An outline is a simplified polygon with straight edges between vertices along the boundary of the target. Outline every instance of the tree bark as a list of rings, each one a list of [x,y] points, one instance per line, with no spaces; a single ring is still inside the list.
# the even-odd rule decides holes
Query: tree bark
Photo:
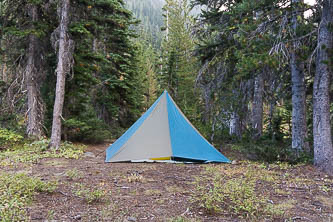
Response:
[[[254,131],[253,138],[255,139],[259,138],[262,134],[263,126],[263,97],[264,85],[263,74],[261,73],[255,77],[254,84],[254,91],[252,107],[252,116],[251,120],[252,124],[252,128]]]
[[[304,65],[300,57],[299,43],[296,39],[298,37],[297,33],[298,25],[297,16],[300,14],[296,11],[299,9],[300,0],[292,0],[293,9],[292,20],[293,38],[294,38],[292,51],[291,52],[291,69],[292,91],[292,148],[297,151],[309,151],[309,146],[306,140],[307,136],[306,115],[306,91],[304,75]]]
[[[239,114],[234,111],[234,113],[233,111],[230,117],[229,130],[229,135],[234,135],[239,138],[241,137],[241,126]]]
[[[61,139],[61,133],[62,121],[61,123],[64,100],[65,90],[65,80],[66,74],[70,71],[71,63],[69,54],[70,40],[68,34],[69,14],[70,0],[62,0],[60,6],[60,12],[59,37],[58,62],[56,71],[57,75],[56,92],[56,96],[54,105],[53,116],[52,130],[50,146],[56,148],[60,147]]]
[[[330,0],[323,0],[322,5],[322,15],[321,22],[319,26],[318,45],[318,51],[316,63],[316,71],[313,89],[313,125],[314,147],[314,164],[321,169],[329,174],[333,175],[333,152],[330,117],[330,97],[329,99],[330,84],[332,72],[332,62],[331,62],[333,38],[331,33],[333,22],[333,2]]]
[[[41,138],[43,135],[43,120],[44,112],[42,100],[40,94],[39,80],[40,70],[38,70],[38,62],[41,63],[41,61],[36,61],[41,57],[38,54],[38,37],[34,34],[30,34],[29,39],[28,58],[25,73],[27,80],[27,89],[28,103],[27,120],[28,118],[26,132],[28,137],[37,138]],[[35,29],[34,25],[38,20],[38,12],[37,5],[33,4],[29,7],[29,13],[31,20],[32,25],[32,29]]]

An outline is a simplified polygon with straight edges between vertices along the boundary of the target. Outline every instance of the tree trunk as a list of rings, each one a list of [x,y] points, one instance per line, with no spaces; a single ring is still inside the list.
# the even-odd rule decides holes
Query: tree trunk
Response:
[[[65,80],[66,75],[70,70],[71,65],[69,47],[70,49],[70,40],[68,34],[69,14],[70,0],[62,0],[60,6],[60,16],[59,33],[60,37],[59,41],[58,58],[58,62],[56,71],[57,75],[56,94],[53,113],[53,118],[51,139],[50,146],[56,148],[60,147],[61,137],[61,131],[62,123],[61,123],[65,91]]]
[[[330,97],[329,99],[330,84],[332,72],[332,65],[331,61],[333,40],[331,31],[333,22],[333,2],[329,0],[325,0],[321,3],[323,8],[321,21],[319,28],[318,43],[318,51],[316,63],[316,71],[313,89],[313,125],[314,147],[314,164],[329,174],[333,175],[333,151],[331,130],[330,117]]]
[[[251,119],[252,123],[252,127],[254,131],[253,138],[257,139],[258,138],[262,135],[263,123],[263,97],[264,85],[263,74],[260,74],[255,77],[254,86],[254,91],[252,107],[252,117]]]
[[[40,96],[40,85],[39,80],[40,70],[38,70],[38,62],[41,62],[36,60],[41,57],[38,54],[38,37],[34,34],[30,34],[29,39],[28,58],[25,73],[27,80],[27,86],[28,106],[27,117],[28,121],[27,124],[26,132],[29,137],[40,138],[43,134],[43,120],[44,112],[42,100]],[[37,5],[31,3],[31,7],[29,7],[29,13],[31,20],[32,25],[32,29],[35,29],[34,25],[38,20],[38,16]]]
[[[229,135],[234,135],[239,138],[241,137],[241,129],[240,118],[239,116],[236,112],[232,112],[232,113],[230,117],[229,130]]]
[[[299,55],[300,54],[299,45],[300,44],[296,38],[298,37],[297,33],[298,25],[297,16],[300,14],[296,11],[299,9],[300,0],[292,0],[293,10],[292,20],[293,38],[294,38],[292,51],[291,52],[291,69],[292,91],[292,148],[297,151],[309,151],[309,146],[306,140],[307,135],[306,116],[306,95],[304,73],[304,65]]]

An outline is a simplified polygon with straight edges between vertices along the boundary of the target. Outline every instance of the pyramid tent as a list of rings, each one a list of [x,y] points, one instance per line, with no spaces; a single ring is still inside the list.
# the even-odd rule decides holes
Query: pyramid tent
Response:
[[[195,128],[183,114],[169,95],[167,91],[165,91],[146,112],[116,141],[106,150],[106,162],[126,162],[124,161],[139,162],[168,161],[197,162],[230,162],[230,160],[223,155],[212,146]]]

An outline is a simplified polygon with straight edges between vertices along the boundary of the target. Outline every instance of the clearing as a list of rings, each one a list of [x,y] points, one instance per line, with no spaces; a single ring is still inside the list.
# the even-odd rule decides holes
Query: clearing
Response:
[[[37,160],[22,162],[15,160],[15,164],[10,164],[10,155],[0,156],[0,170],[10,175],[20,173],[39,179],[44,182],[56,181],[56,187],[49,192],[34,192],[33,199],[24,206],[28,221],[327,221],[333,221],[333,178],[321,173],[312,166],[303,164],[291,166],[285,163],[270,164],[240,160],[233,164],[177,164],[155,163],[104,163],[104,151],[108,145],[87,146],[84,152],[90,152],[90,156],[86,154],[77,159],[67,159],[63,157],[44,157]],[[235,153],[224,151],[225,155],[229,157],[238,156]],[[12,221],[4,216],[2,221]],[[0,194],[5,192],[0,186]]]

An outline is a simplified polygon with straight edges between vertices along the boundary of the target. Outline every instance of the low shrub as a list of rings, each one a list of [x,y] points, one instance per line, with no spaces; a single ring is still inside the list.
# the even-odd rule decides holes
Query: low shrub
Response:
[[[83,177],[83,173],[75,168],[70,170],[69,170],[66,172],[66,176],[70,179],[72,180],[77,179],[79,179]]]
[[[78,159],[83,153],[84,146],[78,146],[73,144],[69,142],[64,142],[58,150],[48,148],[50,141],[47,139],[43,139],[29,144],[25,144],[21,146],[14,150],[7,150],[3,152],[0,152],[0,166],[10,166],[14,165],[18,163],[36,163],[44,158],[61,158],[61,157],[69,159]]]
[[[111,135],[107,127],[103,122],[103,121],[95,117],[87,120],[81,120],[74,118],[66,120],[64,123],[65,130],[64,131],[68,140],[73,141],[85,142],[92,143],[100,143],[107,139],[111,138]]]
[[[23,136],[22,136],[18,134],[13,131],[4,128],[0,128],[0,151],[2,147],[3,149],[11,147],[15,144],[20,143],[23,141]]]
[[[258,174],[258,167],[253,167],[249,164],[246,164],[246,166],[230,170],[221,172],[220,169],[213,166],[207,166],[206,171],[206,175],[201,176],[196,178],[195,187],[195,192],[192,193],[192,202],[198,205],[208,213],[224,214],[228,214],[255,221],[263,219],[267,217],[279,217],[283,212],[277,209],[271,204],[266,196],[257,191],[259,184],[266,183],[273,183],[274,179],[274,175],[268,174],[271,173],[261,168],[261,173]]]
[[[246,140],[230,145],[231,149],[239,151],[245,155],[248,159],[255,160],[270,162],[282,161],[294,164],[299,163],[311,163],[313,160],[312,154],[304,152],[300,152],[296,153],[295,151],[291,149],[289,143],[278,142],[269,140],[264,140],[254,141]]]
[[[30,177],[22,173],[18,174],[0,173],[0,221],[28,221],[27,213],[25,208],[32,200],[35,194],[39,192],[53,192],[57,187],[57,182],[44,182],[39,179],[40,178]]]
[[[89,188],[82,184],[76,184],[76,187],[73,192],[76,196],[81,198],[85,200],[88,203],[97,202],[101,201],[105,198],[106,192],[107,191],[97,188],[98,187]]]

